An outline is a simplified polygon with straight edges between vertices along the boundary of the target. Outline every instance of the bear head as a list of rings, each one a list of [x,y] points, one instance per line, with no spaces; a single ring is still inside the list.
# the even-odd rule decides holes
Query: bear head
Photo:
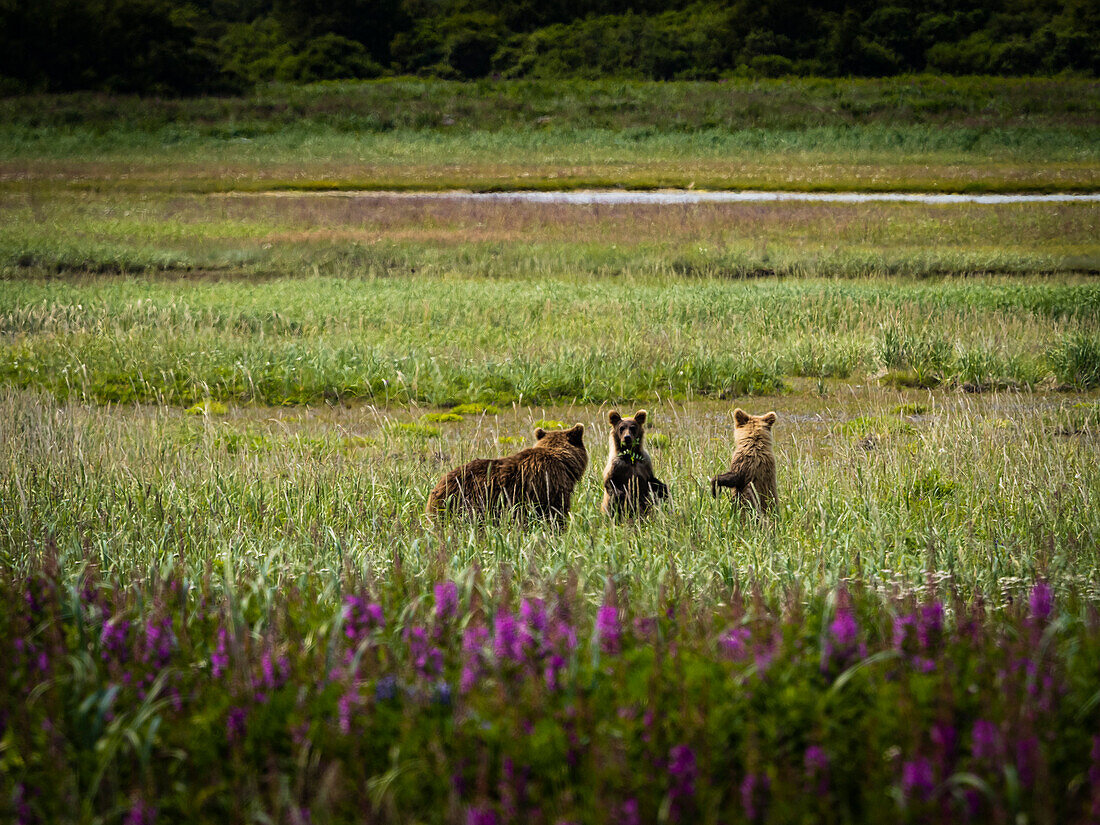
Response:
[[[748,439],[759,441],[764,440],[771,443],[771,429],[777,419],[776,412],[769,412],[761,416],[755,416],[747,413],[738,407],[733,414],[735,422],[734,440],[736,445]]]
[[[584,425],[578,422],[571,429],[556,431],[547,431],[540,427],[535,430],[536,447],[579,449],[584,452],[583,437]]]
[[[611,428],[611,439],[615,453],[627,453],[636,454],[641,453],[645,430],[644,426],[647,418],[646,410],[640,410],[635,413],[633,418],[623,418],[618,412],[613,410],[609,415],[609,420]]]

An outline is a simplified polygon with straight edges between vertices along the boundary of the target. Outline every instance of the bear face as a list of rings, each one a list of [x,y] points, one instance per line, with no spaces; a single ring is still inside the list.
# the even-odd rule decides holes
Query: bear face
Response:
[[[735,448],[744,441],[764,441],[770,444],[772,440],[772,427],[777,419],[777,414],[773,411],[760,416],[755,416],[747,413],[738,407],[734,412],[735,426],[734,437]]]
[[[638,410],[632,418],[624,418],[616,411],[610,411],[609,420],[611,427],[611,439],[614,451],[618,454],[643,454],[644,427],[647,416],[646,410]]]

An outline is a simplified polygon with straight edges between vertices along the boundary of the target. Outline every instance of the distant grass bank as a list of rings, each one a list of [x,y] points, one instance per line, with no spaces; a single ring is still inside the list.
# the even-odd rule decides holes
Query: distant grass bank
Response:
[[[59,398],[102,403],[154,402],[188,406],[208,399],[284,406],[366,398],[377,404],[548,403],[739,397],[779,392],[788,378],[843,379],[903,387],[951,386],[974,391],[1052,387],[1087,389],[1100,386],[1100,283],[1063,277],[1040,282],[977,278],[963,282],[898,279],[873,281],[670,279],[473,278],[409,273],[399,278],[308,277],[232,281],[162,282],[125,278],[76,283],[8,280],[0,300],[0,384],[48,391]]]
[[[169,101],[90,95],[8,98],[0,103],[0,189],[49,192],[58,188],[103,191],[247,191],[259,189],[564,189],[605,186],[904,191],[1088,191],[1100,188],[1100,85],[1095,80],[910,77],[876,80],[797,79],[700,83],[496,81],[467,84],[406,79],[269,88],[252,97]]]

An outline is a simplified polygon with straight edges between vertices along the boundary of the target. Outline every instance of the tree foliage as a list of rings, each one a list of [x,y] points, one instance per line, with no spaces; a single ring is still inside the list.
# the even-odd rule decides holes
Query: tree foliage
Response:
[[[186,93],[247,88],[259,82],[371,77],[386,73],[462,78],[501,77],[691,79],[746,75],[886,76],[901,73],[1028,75],[1070,72],[1094,75],[1100,65],[1100,6],[1093,0],[977,0],[882,4],[865,0],[672,0],[593,0],[263,0],[0,0],[0,91],[96,89],[122,91]]]

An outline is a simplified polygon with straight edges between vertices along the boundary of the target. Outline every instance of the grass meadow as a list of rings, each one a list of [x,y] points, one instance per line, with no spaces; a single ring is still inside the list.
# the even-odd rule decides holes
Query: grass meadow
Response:
[[[0,100],[0,457],[0,819],[23,823],[424,823],[1095,822],[1100,814],[1100,212],[1096,204],[724,204],[651,206],[465,202],[422,194],[256,191],[320,186],[567,187],[612,179],[624,185],[688,184],[704,166],[728,184],[751,162],[759,186],[1022,189],[1096,186],[1094,81],[916,80],[700,84],[456,84],[403,81],[267,90],[249,101],[144,101],[94,96]],[[583,423],[590,460],[565,529],[515,520],[426,522],[427,492],[450,467],[531,444],[534,430]],[[644,523],[613,523],[599,513],[609,411],[649,410],[648,447],[672,496]],[[780,508],[763,519],[711,498],[708,480],[730,464],[734,408],[775,412]]]
[[[266,88],[253,97],[181,101],[86,95],[8,98],[0,105],[0,190],[154,192],[350,189],[569,189],[599,186],[911,191],[1089,191],[1097,188],[1097,83],[1085,78],[952,78],[919,76],[878,80],[793,79],[702,83],[487,81],[466,84],[405,79]]]

